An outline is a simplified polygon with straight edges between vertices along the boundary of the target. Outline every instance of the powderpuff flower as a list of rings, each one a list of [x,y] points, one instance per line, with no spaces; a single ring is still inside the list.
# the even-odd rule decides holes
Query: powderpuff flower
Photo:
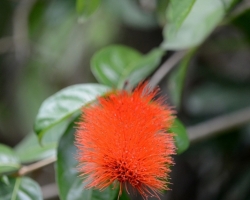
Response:
[[[122,188],[126,189],[131,188],[135,189],[146,199],[150,196],[155,196],[159,198],[158,194],[163,190],[167,190],[168,178],[170,167],[173,163],[171,156],[175,153],[175,146],[173,140],[173,134],[166,132],[171,127],[173,120],[173,112],[168,106],[164,104],[161,98],[155,99],[158,89],[150,90],[146,84],[140,84],[133,92],[123,91],[115,91],[108,93],[102,97],[99,97],[96,103],[82,109],[82,113],[81,120],[78,124],[78,128],[76,134],[76,145],[78,149],[77,159],[79,163],[78,169],[86,184],[86,188],[96,188],[102,190],[112,184],[116,186],[119,182],[120,188],[119,196],[122,192]]]

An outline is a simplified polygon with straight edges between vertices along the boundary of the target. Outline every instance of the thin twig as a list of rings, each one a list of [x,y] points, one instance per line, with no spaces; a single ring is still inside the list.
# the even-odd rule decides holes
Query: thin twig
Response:
[[[161,80],[165,77],[167,73],[169,73],[172,68],[186,55],[187,51],[180,51],[175,53],[170,57],[170,58],[165,61],[153,75],[150,80],[149,85],[152,87],[154,87],[158,85]]]
[[[45,159],[29,165],[25,166],[23,166],[19,169],[18,174],[20,176],[22,176],[26,174],[41,168],[55,162],[58,159],[55,157],[52,157]]]
[[[213,137],[218,135],[226,131],[234,128],[239,127],[245,124],[250,123],[250,107],[239,111],[214,118],[210,120],[201,123],[187,128],[187,130],[189,137],[190,141],[193,143],[205,140],[205,139]]]

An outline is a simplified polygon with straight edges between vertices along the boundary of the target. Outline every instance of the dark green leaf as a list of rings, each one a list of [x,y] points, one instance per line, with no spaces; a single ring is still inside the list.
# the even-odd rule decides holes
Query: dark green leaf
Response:
[[[89,17],[92,14],[96,11],[99,6],[100,2],[100,0],[76,0],[76,7],[78,14],[85,18]]]
[[[95,54],[92,58],[91,61],[91,69],[96,78],[99,82],[110,86],[115,87],[119,84],[118,83],[122,84],[122,82],[121,78],[133,62],[139,60],[142,56],[139,52],[131,48],[125,46],[119,45],[114,45],[102,49],[96,53]]]
[[[132,64],[129,69],[125,72],[121,78],[121,81],[118,86],[119,88],[121,87],[121,83],[123,83],[127,82],[130,87],[133,87],[141,81],[150,75],[159,64],[164,53],[162,50],[158,49],[153,49],[152,51],[147,54],[137,61]]]
[[[176,146],[177,148],[177,154],[180,154],[184,152],[189,146],[189,140],[186,129],[182,123],[177,119],[175,119],[175,120],[171,128],[170,127],[170,132],[174,133],[175,135],[174,137]]]
[[[155,49],[148,53],[147,55],[143,56],[138,52],[130,48],[116,45],[117,46],[111,46],[104,49],[96,53],[92,59],[91,63],[91,67],[94,74],[97,79],[102,83],[106,84],[110,86],[119,88],[123,88],[126,83],[126,81],[131,88],[147,77],[156,68],[159,63],[164,52],[159,49]]]
[[[9,147],[5,145],[1,144],[0,145],[0,173],[3,173],[12,171],[16,170],[20,168],[20,162],[17,156],[13,150]]]
[[[75,159],[76,153],[76,148],[74,145],[74,137],[75,129],[73,128],[74,124],[71,124],[65,133],[62,137],[59,144],[58,151],[58,159],[56,163],[56,174],[57,182],[59,190],[59,193],[61,200],[83,200],[81,199],[88,200],[116,200],[117,198],[119,188],[113,189],[110,187],[101,192],[99,190],[95,190],[91,189],[85,190],[83,182],[77,173],[76,168],[78,163]]]
[[[162,45],[163,49],[170,49],[175,50],[180,49],[184,49],[196,46],[203,42],[206,38],[214,29],[224,17],[228,9],[234,2],[234,0],[227,0],[226,2],[222,0],[209,0],[211,1],[203,0],[195,0],[195,2],[192,0],[183,1],[175,0],[171,1],[172,6],[170,6],[168,11],[169,15],[168,22],[164,29],[164,41]]]
[[[15,151],[21,161],[21,162],[25,163],[28,162],[32,162],[40,160],[48,157],[55,156],[56,152],[57,144],[55,143],[41,145],[38,140],[37,135],[36,137],[35,133],[30,133],[15,147]]]
[[[47,99],[43,103],[39,110],[38,114],[35,121],[35,131],[40,139],[47,135],[47,141],[51,140],[58,139],[64,131],[67,126],[80,112],[80,108],[85,105],[95,100],[96,97],[101,95],[108,91],[109,87],[98,84],[77,84],[79,85],[70,86],[58,92]]]
[[[3,182],[0,181],[0,189],[1,187],[0,194],[0,199],[3,200],[42,200],[42,195],[41,190],[38,184],[33,180],[27,177],[21,177],[23,178],[17,177],[19,178],[9,178],[9,184],[7,184]]]
[[[162,26],[167,22],[166,19],[166,11],[169,4],[169,1],[171,0],[158,0],[157,3],[157,7],[156,11],[159,24]]]

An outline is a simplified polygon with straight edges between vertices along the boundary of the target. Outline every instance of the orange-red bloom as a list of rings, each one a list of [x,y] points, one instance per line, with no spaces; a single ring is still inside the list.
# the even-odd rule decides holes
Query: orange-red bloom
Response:
[[[157,93],[157,89],[152,91],[147,88],[146,84],[141,84],[134,92],[120,91],[116,91],[107,94],[103,97],[99,97],[97,103],[83,109],[82,120],[78,125],[78,130],[76,136],[76,144],[78,151],[79,170],[82,176],[86,177],[87,188],[96,187],[94,188],[103,189],[113,183],[120,182],[120,195],[122,187],[126,188],[130,185],[139,191],[144,198],[154,195],[158,197],[157,193],[167,188],[167,178],[170,171],[169,167],[173,162],[171,157],[175,152],[175,148],[173,140],[173,134],[166,132],[172,124],[173,119],[172,112],[160,99],[154,100],[153,99]]]

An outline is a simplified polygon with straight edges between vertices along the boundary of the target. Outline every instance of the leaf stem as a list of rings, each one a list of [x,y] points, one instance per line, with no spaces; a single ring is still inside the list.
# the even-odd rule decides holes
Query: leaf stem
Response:
[[[57,159],[57,158],[53,156],[54,157],[47,158],[43,160],[41,160],[32,164],[26,166],[22,166],[19,170],[18,172],[18,176],[21,176],[26,175],[26,174],[36,170],[50,164],[55,162]]]
[[[153,75],[151,78],[149,83],[151,87],[154,87],[158,85],[160,81],[164,78],[167,73],[169,73],[172,68],[186,55],[187,51],[183,50],[184,51],[179,51],[173,54],[170,58],[165,61]]]

